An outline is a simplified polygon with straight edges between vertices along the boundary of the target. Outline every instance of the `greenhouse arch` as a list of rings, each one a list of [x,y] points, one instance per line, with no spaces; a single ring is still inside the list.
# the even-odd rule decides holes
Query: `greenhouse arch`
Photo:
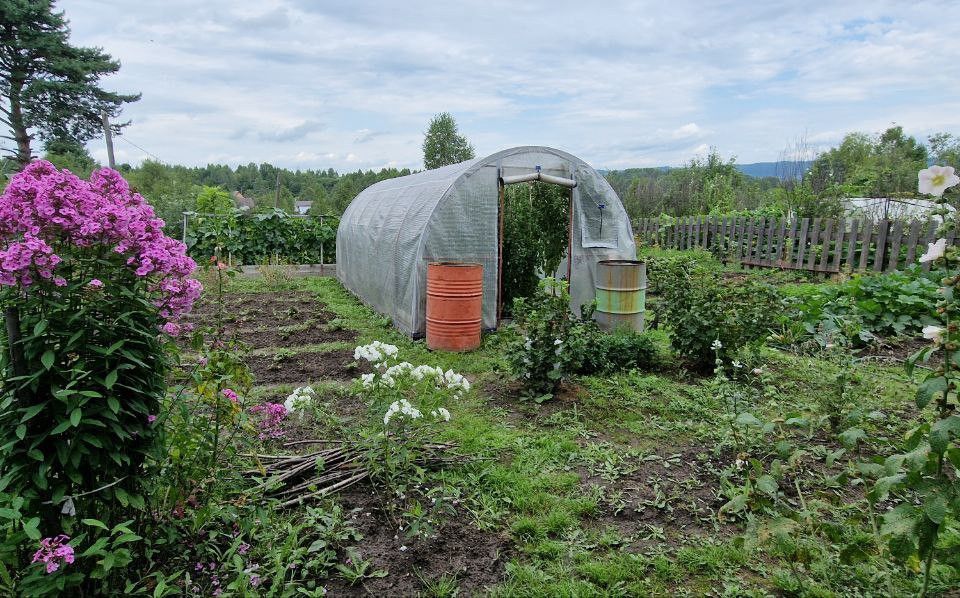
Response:
[[[571,186],[572,223],[569,254],[555,273],[564,278],[570,273],[571,306],[574,310],[593,299],[596,262],[605,259],[636,259],[636,249],[630,221],[621,202],[606,180],[583,160],[561,150],[538,146],[524,146],[504,150],[482,158],[382,181],[363,190],[344,211],[337,233],[337,276],[344,286],[376,311],[392,318],[394,326],[410,336],[421,336],[425,329],[427,263],[438,261],[476,262],[483,265],[482,323],[485,330],[498,327],[501,185],[539,177],[545,182]]]

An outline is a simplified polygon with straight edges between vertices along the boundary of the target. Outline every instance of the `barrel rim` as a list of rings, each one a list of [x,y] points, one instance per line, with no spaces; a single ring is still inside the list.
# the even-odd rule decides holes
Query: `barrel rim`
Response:
[[[597,261],[598,265],[625,266],[645,265],[645,261],[641,260],[617,259],[611,259],[609,260],[603,260]]]
[[[466,262],[444,261],[437,262],[430,262],[429,266],[456,267],[482,267],[482,263]]]

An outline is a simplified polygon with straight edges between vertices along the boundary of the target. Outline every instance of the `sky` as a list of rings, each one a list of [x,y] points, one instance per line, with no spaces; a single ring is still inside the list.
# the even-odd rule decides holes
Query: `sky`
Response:
[[[829,148],[850,131],[880,132],[895,122],[920,140],[937,131],[960,132],[960,6],[948,3],[863,1],[611,2],[438,1],[306,0],[62,0],[57,4],[71,22],[73,44],[101,47],[123,64],[119,73],[102,80],[108,90],[143,93],[141,101],[125,106],[123,118],[132,122],[115,142],[117,161],[135,164],[149,158],[182,165],[270,163],[291,168],[351,170],[390,167],[422,168],[422,140],[431,116],[450,111],[480,156],[518,145],[547,145],[571,152],[600,169],[682,164],[712,148],[742,163],[777,160],[784,152],[798,158],[798,140],[815,149]],[[102,139],[88,144],[95,158],[107,162]]]

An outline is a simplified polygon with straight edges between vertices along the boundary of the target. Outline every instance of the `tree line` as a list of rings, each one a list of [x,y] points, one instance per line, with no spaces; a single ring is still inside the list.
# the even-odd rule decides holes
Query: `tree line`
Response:
[[[716,148],[712,148],[706,157],[694,157],[687,165],[677,168],[642,168],[610,171],[605,175],[633,219],[665,215],[674,217],[708,214],[748,213],[775,216],[791,214],[800,217],[835,217],[843,213],[843,199],[857,197],[907,199],[917,197],[917,172],[932,163],[960,168],[960,138],[944,131],[930,136],[925,143],[905,134],[901,126],[892,126],[880,133],[850,132],[836,147],[817,153],[803,138],[784,150],[776,169],[776,176],[754,177],[746,175],[737,168],[735,158],[723,159]]]

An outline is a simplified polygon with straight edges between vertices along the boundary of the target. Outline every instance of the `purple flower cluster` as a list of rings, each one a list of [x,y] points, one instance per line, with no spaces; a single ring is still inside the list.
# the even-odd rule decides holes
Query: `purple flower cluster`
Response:
[[[33,555],[32,563],[44,562],[47,574],[55,573],[63,564],[72,564],[74,561],[74,549],[66,543],[71,539],[67,536],[62,534],[55,537],[50,537],[42,539],[40,543],[41,548]]]
[[[287,409],[283,404],[268,402],[264,403],[251,407],[249,412],[262,414],[262,418],[259,425],[260,427],[259,439],[264,440],[270,438],[281,438],[284,434],[281,428],[282,421],[288,413]]]
[[[42,279],[52,279],[57,286],[67,285],[66,279],[56,275],[57,266],[75,250],[102,247],[126,258],[126,265],[147,281],[152,300],[162,318],[172,322],[191,309],[201,290],[200,282],[189,278],[197,264],[186,255],[186,245],[163,234],[164,221],[156,217],[152,207],[138,194],[133,192],[119,173],[107,168],[96,170],[86,182],[66,170],[61,171],[46,161],[36,161],[14,176],[0,198],[0,239],[7,246],[0,251],[0,285],[28,287]],[[101,289],[103,282],[96,278],[87,284]]]

